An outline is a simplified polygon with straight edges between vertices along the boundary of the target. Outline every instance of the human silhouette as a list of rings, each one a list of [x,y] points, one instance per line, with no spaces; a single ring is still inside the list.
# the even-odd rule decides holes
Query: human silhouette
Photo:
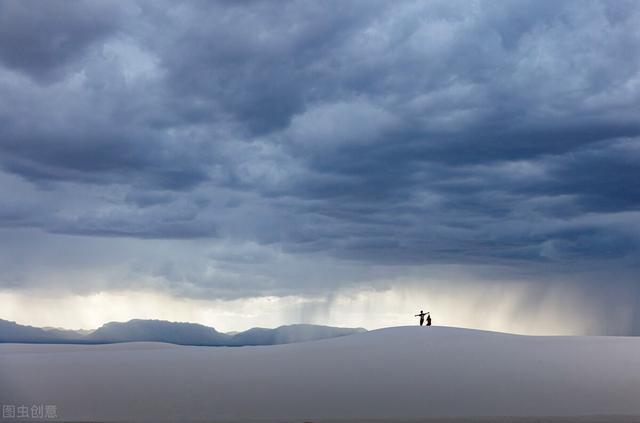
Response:
[[[414,317],[420,317],[420,326],[423,326],[424,322],[424,317],[429,313],[424,313],[422,309],[420,312],[420,313],[415,315]]]
[[[430,313],[427,313],[426,324],[426,326],[431,326],[431,320]]]

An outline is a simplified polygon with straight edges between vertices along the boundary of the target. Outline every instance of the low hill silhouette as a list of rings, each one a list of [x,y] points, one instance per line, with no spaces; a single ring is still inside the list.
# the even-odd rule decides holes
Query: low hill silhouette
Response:
[[[56,328],[48,329],[22,325],[9,321],[0,319],[0,343],[49,343],[72,344],[101,344],[127,342],[162,342],[180,345],[214,346],[272,345],[302,342],[343,336],[367,331],[362,328],[344,328],[305,324],[298,324],[283,326],[274,329],[262,328],[253,328],[246,331],[228,334],[220,332],[211,327],[193,323],[135,319],[125,322],[110,322],[91,332],[66,330]]]

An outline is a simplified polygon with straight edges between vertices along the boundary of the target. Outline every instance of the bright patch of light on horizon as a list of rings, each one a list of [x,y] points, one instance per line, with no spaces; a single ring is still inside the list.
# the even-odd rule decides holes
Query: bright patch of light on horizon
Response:
[[[413,315],[422,309],[431,312],[435,325],[463,327],[533,335],[575,335],[598,332],[603,329],[592,311],[599,306],[574,285],[555,285],[544,289],[525,283],[459,283],[448,285],[426,282],[404,284],[384,290],[356,290],[340,292],[325,298],[308,298],[295,296],[275,297],[261,297],[232,300],[202,300],[178,298],[163,294],[138,291],[104,292],[87,295],[77,295],[53,298],[35,295],[31,293],[0,292],[0,307],[3,311],[3,318],[35,326],[50,326],[77,329],[92,329],[110,321],[126,321],[134,318],[194,322],[214,327],[220,331],[239,331],[254,327],[275,327],[286,324],[307,323],[373,329],[391,326],[416,325],[418,320]],[[632,308],[618,308],[610,317],[622,329],[630,323]],[[537,297],[538,301],[532,302],[531,297]]]

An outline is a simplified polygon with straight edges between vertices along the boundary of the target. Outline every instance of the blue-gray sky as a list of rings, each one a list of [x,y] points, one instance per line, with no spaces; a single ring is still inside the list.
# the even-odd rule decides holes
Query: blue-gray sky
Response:
[[[138,2],[20,1],[0,1],[0,301],[6,317],[33,324],[87,326],[118,317],[164,317],[203,320],[222,329],[303,321],[372,327],[398,323],[417,308],[433,309],[444,323],[529,332],[572,333],[640,334],[640,3],[633,1],[510,1]]]

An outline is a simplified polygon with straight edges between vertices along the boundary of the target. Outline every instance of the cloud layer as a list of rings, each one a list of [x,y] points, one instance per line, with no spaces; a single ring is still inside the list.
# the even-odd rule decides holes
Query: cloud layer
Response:
[[[431,266],[485,266],[499,279],[547,280],[550,274],[566,274],[569,281],[582,280],[586,289],[604,283],[599,276],[610,274],[638,296],[640,237],[640,6],[634,2],[565,1],[471,2],[279,2],[99,3],[78,1],[43,5],[18,0],[0,3],[0,188],[4,193],[0,211],[6,272],[0,283],[6,289],[53,286],[73,293],[115,289],[162,289],[175,295],[202,298],[234,298],[267,295],[317,295],[362,282],[371,284]],[[22,249],[37,252],[15,258]]]

